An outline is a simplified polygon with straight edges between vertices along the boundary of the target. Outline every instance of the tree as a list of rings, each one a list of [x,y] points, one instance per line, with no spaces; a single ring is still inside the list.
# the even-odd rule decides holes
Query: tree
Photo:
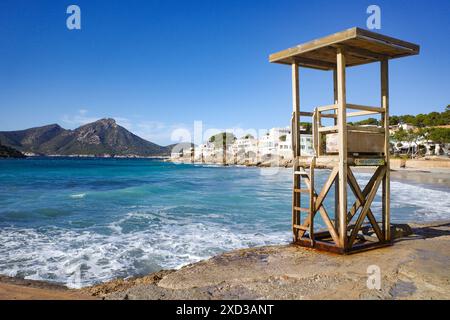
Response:
[[[391,136],[392,140],[396,141],[398,146],[403,144],[400,142],[406,142],[409,144],[408,153],[407,151],[408,155],[411,151],[411,157],[414,157],[415,153],[413,148],[411,146],[412,143],[416,143],[416,145],[418,144],[418,140],[422,138],[423,134],[424,134],[422,130],[409,130],[407,131],[401,128],[393,134]],[[415,150],[416,151],[419,149]]]
[[[391,135],[392,140],[399,142],[406,141],[407,137],[407,131],[401,128]]]
[[[300,122],[300,126],[302,130],[307,132],[305,133],[311,133],[312,131],[312,123],[308,122]]]
[[[370,118],[363,120],[352,123],[350,124],[355,125],[378,125],[380,124],[379,120],[378,120],[374,118]]]
[[[450,128],[429,128],[427,131],[427,139],[432,141],[436,143],[450,143]]]
[[[390,116],[389,119],[389,124],[392,125],[398,125],[400,121],[399,116],[397,116],[393,115],[395,116]]]
[[[225,141],[226,146],[227,145],[229,145],[233,143],[236,139],[235,135],[233,133],[223,132],[221,133],[219,133],[210,137],[209,142],[213,143],[216,149],[217,148],[222,148]]]

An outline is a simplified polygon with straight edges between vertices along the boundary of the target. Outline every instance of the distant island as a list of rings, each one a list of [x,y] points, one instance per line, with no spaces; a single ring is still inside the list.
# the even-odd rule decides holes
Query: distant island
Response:
[[[0,132],[0,145],[2,145],[1,154],[7,155],[48,156],[81,156],[116,157],[164,157],[170,155],[173,145],[165,146],[161,146],[143,139],[132,133],[116,123],[114,119],[107,118],[90,123],[73,130],[64,129],[57,124],[54,124],[17,131],[6,131]]]

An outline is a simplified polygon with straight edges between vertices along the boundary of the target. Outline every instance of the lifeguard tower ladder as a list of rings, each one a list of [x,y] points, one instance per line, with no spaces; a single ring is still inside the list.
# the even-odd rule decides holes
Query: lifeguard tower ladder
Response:
[[[290,65],[292,70],[293,110],[292,118],[293,164],[294,175],[293,180],[292,224],[294,242],[302,246],[344,254],[385,246],[391,244],[390,227],[389,108],[388,65],[389,59],[419,54],[419,46],[414,44],[358,28],[352,28],[347,30],[270,55],[270,62]],[[346,68],[373,62],[380,62],[381,80],[381,105],[376,107],[346,103]],[[334,104],[317,107],[311,112],[300,111],[299,80],[299,67],[303,67],[329,71],[333,71],[334,89]],[[311,117],[314,156],[302,156],[300,141],[300,117]],[[351,169],[354,165],[376,167],[375,172],[365,187],[361,188]],[[355,126],[347,123],[347,118],[375,115],[381,115],[381,126]],[[318,194],[315,189],[314,172],[317,166],[328,168],[332,171]],[[377,221],[371,206],[381,184],[382,190],[381,222]],[[330,216],[325,207],[325,199],[334,185],[334,217]],[[314,221],[318,212],[326,226],[325,231],[316,231]],[[351,189],[355,197],[352,206],[348,205],[349,198],[347,186]],[[301,193],[309,194],[309,202],[305,205],[301,205]],[[324,119],[333,125],[323,126]],[[367,218],[370,224],[362,225]]]

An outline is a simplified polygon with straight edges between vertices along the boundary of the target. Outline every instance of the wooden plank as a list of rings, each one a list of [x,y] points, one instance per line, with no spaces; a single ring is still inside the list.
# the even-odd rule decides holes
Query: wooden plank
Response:
[[[309,229],[309,228],[302,225],[293,225],[294,228],[297,229],[305,231],[308,231]]]
[[[347,113],[347,118],[350,117],[355,117],[371,115],[375,115],[379,114],[379,112],[371,111],[358,111],[356,112],[351,112]]]
[[[367,131],[359,131],[348,130],[347,135],[347,152],[350,154],[358,153],[359,154],[372,154],[378,156],[384,153],[384,143],[385,137],[383,133],[378,133]],[[337,153],[339,152],[339,137],[338,133],[328,133],[326,140],[326,151],[328,154]]]
[[[384,169],[381,165],[380,167],[378,167],[373,175],[369,181],[364,188],[362,192],[363,197],[366,198],[368,194],[372,188],[375,182],[377,177],[379,176],[381,171]],[[358,210],[361,206],[361,201],[357,198],[355,202],[352,206],[347,215],[347,220],[349,224]]]
[[[309,211],[309,208],[306,208],[295,206],[294,205],[294,210],[296,211],[309,213],[310,209]]]
[[[335,207],[334,214],[334,219],[335,227],[338,231],[339,229],[339,184],[338,182],[339,176],[337,176],[334,183],[335,187],[334,202]],[[337,73],[337,72],[336,68],[333,71],[333,101],[337,106],[338,102]],[[336,117],[334,120],[334,124],[336,127],[338,123],[337,121],[337,114],[338,110],[336,109],[335,108],[334,113]]]
[[[318,113],[316,108],[315,110],[312,119],[312,135],[313,143],[314,155],[319,156],[320,154],[320,146],[318,142],[318,128],[319,124],[317,122],[317,117]]]
[[[294,188],[294,192],[299,193],[305,193],[309,194],[311,192],[309,191],[311,190],[307,189]]]
[[[335,228],[326,211],[322,205],[319,209],[319,212],[328,229],[329,230],[333,240],[337,246],[338,244],[339,246],[340,240],[338,233],[337,233]]]
[[[364,49],[366,48],[357,47],[350,45],[339,44],[346,52],[347,54],[371,60],[378,61],[385,59],[387,59],[391,56],[385,54],[381,54],[370,50]],[[337,45],[332,45],[335,46]]]
[[[314,112],[307,112],[303,111],[299,113],[301,115],[299,116],[308,117],[313,117]],[[336,115],[332,114],[322,114],[321,117],[324,118],[331,118],[335,119],[336,117]]]
[[[355,104],[348,104],[346,105],[347,109],[353,109],[357,110],[370,111],[376,113],[384,113],[384,109],[379,107],[368,106]]]
[[[313,112],[307,112],[303,111],[299,113],[301,115],[299,116],[311,117],[313,116]]]
[[[293,106],[292,121],[292,125],[291,130],[292,138],[293,166],[293,171],[297,170],[297,166],[298,164],[297,159],[300,155],[300,150],[298,143],[298,129],[300,118],[299,114],[300,110],[299,99],[300,99],[299,92],[299,68],[297,63],[293,63],[291,67],[292,75],[292,100]],[[300,212],[298,212],[293,208],[301,206],[301,199],[300,194],[293,192],[292,197],[292,226],[301,224],[301,219]],[[293,181],[293,190],[296,188],[301,188],[301,182],[300,177],[294,174]],[[298,237],[298,231],[293,227],[292,229],[294,237],[294,241],[296,241]]]
[[[347,51],[346,66],[352,66],[384,60],[390,58],[396,58],[411,55],[415,55],[419,53],[420,47],[415,44],[358,28],[352,28],[328,36],[304,43],[288,49],[280,51],[269,56],[269,61],[274,63],[291,64],[296,61],[302,66],[325,70],[334,70],[335,64],[332,56],[332,52],[333,47],[338,46]]]
[[[383,180],[382,191],[382,207],[383,229],[386,242],[391,240],[390,229],[390,160],[389,129],[389,99],[388,60],[383,60],[380,67],[381,69],[381,104],[384,111],[384,115],[382,123],[384,127],[385,131],[385,144],[384,149],[386,165],[386,171],[385,176]]]
[[[356,28],[355,32],[356,32],[358,38],[367,38],[371,40],[376,40],[381,41],[387,44],[395,46],[400,47],[403,49],[413,51],[411,52],[419,53],[420,49],[420,46],[416,45],[416,44],[395,38],[384,35],[363,29],[359,28]]]
[[[317,49],[334,43],[338,43],[342,41],[347,39],[356,38],[356,28],[352,28],[331,35],[302,44],[295,47],[289,48],[270,55],[269,60],[271,62],[285,63],[290,58],[299,54]]]
[[[319,132],[334,132],[338,131],[339,127],[337,126],[329,126],[325,127],[321,127],[316,130]]]
[[[326,210],[323,205],[319,207],[316,206],[316,207],[321,215],[323,220],[325,223],[332,237],[332,238],[336,245],[339,245],[340,241],[339,237],[333,224],[330,219]],[[310,218],[311,218],[310,214],[303,225],[308,226],[311,222]],[[305,183],[309,189],[311,187],[309,179],[310,178],[305,178]],[[314,201],[316,201],[317,197],[317,195],[314,191]],[[303,236],[304,232],[299,232],[300,238]]]
[[[385,165],[385,159],[383,158],[358,158],[354,159],[354,165],[357,166],[380,166]]]
[[[323,187],[315,202],[316,209],[323,205],[322,204],[328,193],[337,175],[338,175],[339,169],[338,167],[334,167],[328,178]]]
[[[315,130],[314,134],[316,135],[316,142],[315,155],[319,157],[322,155],[322,135],[318,130],[322,127],[321,118],[321,113],[316,109],[315,108],[316,112],[315,111],[316,116],[314,120],[315,120]]]
[[[309,239],[304,238],[300,238],[294,243],[303,247],[313,248],[322,251],[330,252],[340,254],[344,254],[345,250],[344,249],[339,247],[332,243],[324,241],[315,240],[313,241]]]
[[[344,250],[347,246],[347,171],[347,132],[346,109],[346,67],[345,53],[340,47],[337,51],[337,83],[338,113],[339,157],[339,235],[339,244]]]
[[[335,67],[335,64],[329,62],[312,59],[304,57],[294,57],[293,60],[297,63],[303,67],[307,67],[317,69],[327,70],[331,69]]]
[[[385,168],[383,167],[382,173],[377,177],[375,182],[365,201],[364,205],[352,231],[348,241],[348,247],[350,248],[352,245],[356,237],[369,210],[373,200],[377,192],[378,188],[381,183],[383,179],[384,173]]]
[[[364,204],[366,200],[364,195],[363,195],[361,190],[356,179],[353,174],[352,170],[348,167],[348,177],[350,186],[353,192],[362,205],[363,204]],[[379,241],[384,241],[384,236],[378,225],[376,220],[370,208],[369,207],[367,214],[367,216],[376,234]]]
[[[300,119],[299,115],[300,109],[300,103],[299,80],[299,68],[297,62],[292,65],[292,83],[293,105],[294,126],[292,129],[292,137],[294,141],[294,146],[295,148],[294,153],[294,157],[300,156],[300,152],[299,129],[299,125]]]
[[[337,109],[338,108],[337,104],[335,104],[331,105],[321,106],[317,107],[317,110],[320,112],[328,111]]]
[[[314,241],[314,219],[316,210],[315,209],[316,205],[315,192],[314,171],[315,161],[315,157],[313,157],[311,162],[310,169],[309,180],[310,178],[310,184],[309,191],[310,189],[309,197],[310,195],[309,204],[309,210],[310,208],[309,215],[310,215],[309,220],[310,221],[309,228],[309,235],[312,241],[313,239]]]

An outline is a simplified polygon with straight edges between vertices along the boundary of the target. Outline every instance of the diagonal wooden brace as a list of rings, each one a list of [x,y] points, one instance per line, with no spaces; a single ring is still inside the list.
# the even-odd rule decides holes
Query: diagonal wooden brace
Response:
[[[360,188],[356,179],[353,174],[352,170],[348,167],[348,178],[350,187],[362,206],[365,204],[366,200],[364,195]],[[383,241],[384,239],[382,232],[378,225],[376,220],[370,208],[369,208],[367,212],[367,216],[377,236],[379,241]],[[384,178],[384,173],[383,176]]]
[[[331,187],[335,178],[338,175],[339,167],[334,167],[329,177],[321,191],[319,195],[313,190],[315,207],[308,216],[305,221],[303,225],[306,229],[309,226],[317,211],[320,213],[323,220],[327,227],[334,242],[337,244],[339,243],[339,237],[334,226],[332,221],[331,221],[327,212],[323,205],[323,202]],[[310,181],[308,177],[304,178],[306,184],[309,189],[313,188]],[[300,239],[305,234],[306,230],[300,230],[299,235]]]
[[[376,170],[374,174],[364,188],[362,192],[363,197],[366,198],[373,186],[376,180],[383,168],[384,167],[380,166]],[[350,222],[358,210],[364,204],[361,204],[361,201],[357,198],[355,202],[350,210],[347,215],[347,220],[349,224]]]
[[[351,247],[356,237],[369,210],[373,200],[375,196],[379,186],[383,178],[386,171],[386,167],[384,166],[383,165],[382,169],[379,174],[376,178],[375,182],[364,203],[363,207],[359,216],[352,231],[348,241],[348,246]]]

